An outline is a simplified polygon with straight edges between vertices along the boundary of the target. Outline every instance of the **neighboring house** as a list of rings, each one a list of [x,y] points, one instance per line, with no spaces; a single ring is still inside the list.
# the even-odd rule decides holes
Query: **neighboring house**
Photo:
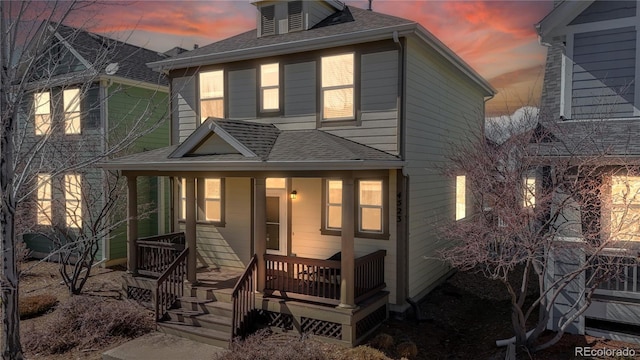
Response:
[[[450,148],[484,127],[484,101],[496,91],[454,53],[416,22],[344,5],[338,1],[257,1],[257,29],[149,65],[168,75],[171,83],[171,147],[115,159],[100,166],[120,171],[128,179],[133,203],[137,176],[160,176],[173,179],[173,231],[186,233],[188,277],[193,295],[230,302],[229,296],[201,292],[221,287],[210,284],[209,277],[235,269],[255,278],[258,293],[245,308],[250,315],[255,309],[270,319],[271,325],[311,332],[349,345],[356,344],[385,318],[388,310],[402,313],[409,308],[408,299],[419,300],[445,278],[451,269],[437,258],[437,250],[448,244],[437,239],[434,224],[441,220],[461,219],[472,212],[463,174],[456,181],[439,174]],[[135,203],[131,205],[129,270],[147,275],[165,272],[161,262],[147,260],[150,254],[158,254],[148,243],[136,245]],[[141,298],[160,301],[168,296],[159,283]],[[130,295],[145,292],[143,283],[134,279],[127,285]],[[172,323],[160,328],[186,332],[192,331]],[[196,272],[196,265],[218,271]],[[236,306],[232,318],[244,318]],[[231,333],[238,334],[240,323],[234,323]],[[188,314],[169,315],[187,321]],[[243,300],[234,295],[234,304]]]
[[[624,204],[628,194],[636,194],[640,185],[640,177],[636,166],[640,157],[640,70],[638,66],[640,62],[640,7],[637,1],[562,1],[536,26],[542,44],[548,47],[541,111],[541,125],[549,134],[538,155],[547,157],[552,164],[553,158],[561,159],[576,158],[594,168],[594,180],[603,186],[597,206],[590,209],[580,209],[566,216],[566,222],[575,221],[576,226],[566,228],[566,237],[580,241],[594,231],[609,237],[608,229],[616,228],[620,218],[620,209],[624,209],[627,218],[634,219],[635,225],[622,229],[620,238],[616,235],[615,240],[631,241],[631,245],[640,238],[637,223],[640,213],[635,201]],[[623,334],[602,330],[614,323],[640,326],[640,307],[637,301],[640,289],[634,252],[619,278],[602,285],[594,294],[593,302],[583,316],[579,317],[570,331],[626,339]],[[556,309],[548,327],[555,329],[558,316],[568,310],[584,286],[584,276],[578,278],[579,286],[563,294],[556,304]],[[549,270],[551,276],[565,274],[580,263],[580,257],[556,259],[553,267]]]
[[[30,162],[29,176],[33,177],[32,185],[37,189],[20,210],[20,232],[33,257],[43,258],[49,255],[54,246],[48,235],[78,231],[79,228],[93,226],[107,200],[107,181],[113,181],[104,170],[91,166],[78,166],[84,162],[102,160],[99,156],[117,148],[114,144],[126,138],[129,131],[137,124],[137,130],[156,127],[154,131],[135,139],[133,143],[111,156],[149,150],[169,145],[169,123],[167,114],[168,86],[167,79],[145,66],[146,62],[167,59],[166,55],[60,24],[51,23],[42,25],[42,31],[53,33],[54,44],[44,44],[37,51],[47,51],[36,68],[38,72],[36,81],[29,85],[32,94],[23,106],[19,152],[23,163]],[[125,197],[117,202],[115,213],[119,213],[103,228],[109,232],[100,239],[100,248],[96,261],[104,261],[106,266],[122,263],[126,260],[126,246]],[[138,201],[154,208],[167,198],[162,190],[169,188],[156,178],[140,179],[140,195]],[[140,234],[151,235],[165,231],[166,213],[156,212],[141,221]]]

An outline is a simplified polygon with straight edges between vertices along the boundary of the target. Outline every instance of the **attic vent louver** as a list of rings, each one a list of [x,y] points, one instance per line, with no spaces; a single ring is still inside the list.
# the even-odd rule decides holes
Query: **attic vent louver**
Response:
[[[303,18],[302,5],[302,1],[293,1],[288,3],[288,32],[303,30]]]
[[[261,8],[261,36],[268,35],[275,35],[275,5],[266,6]]]

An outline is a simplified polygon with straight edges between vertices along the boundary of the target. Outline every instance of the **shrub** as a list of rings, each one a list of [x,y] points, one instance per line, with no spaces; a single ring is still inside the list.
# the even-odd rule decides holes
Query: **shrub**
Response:
[[[335,345],[326,344],[306,336],[301,337],[291,334],[274,334],[268,330],[261,330],[245,339],[244,341],[234,342],[230,351],[220,355],[215,359],[222,360],[294,360],[300,359],[311,360],[341,360],[342,348]]]
[[[19,313],[20,319],[27,319],[39,316],[50,311],[57,303],[57,299],[54,295],[48,294],[39,294],[41,295],[36,295],[24,297],[19,298]]]
[[[410,341],[398,344],[396,350],[399,355],[405,358],[411,359],[416,357],[418,352],[417,345],[414,343]]]
[[[348,350],[344,353],[343,358],[345,360],[391,360],[385,354],[378,350],[367,346],[359,346]]]
[[[71,298],[66,302],[59,305],[50,318],[46,319],[44,323],[35,328],[34,324],[24,333],[23,344],[29,351],[48,354],[63,353],[75,347],[87,348],[104,346],[113,342],[120,338],[133,338],[154,330],[154,321],[148,312],[133,302],[125,301],[109,301],[102,299],[83,296],[76,296]]]
[[[391,348],[394,344],[394,340],[392,336],[388,334],[384,333],[381,333],[377,335],[370,341],[369,345],[374,348],[383,350],[387,350]]]

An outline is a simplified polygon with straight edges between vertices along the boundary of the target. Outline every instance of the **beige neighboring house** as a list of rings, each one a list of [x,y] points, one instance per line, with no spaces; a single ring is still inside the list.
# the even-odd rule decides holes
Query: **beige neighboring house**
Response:
[[[436,258],[436,251],[447,244],[437,239],[433,225],[440,220],[459,219],[472,212],[462,176],[456,181],[440,175],[437,166],[443,163],[452,144],[463,141],[484,127],[484,102],[496,93],[489,83],[417,22],[348,6],[338,1],[256,1],[258,28],[148,65],[168,76],[171,84],[172,146],[109,161],[101,166],[120,171],[130,185],[129,268],[135,275],[127,281],[129,295],[158,304],[158,318],[175,320],[159,324],[161,330],[223,345],[233,336],[245,334],[257,315],[273,327],[314,333],[322,338],[354,346],[388,317],[388,311],[403,313],[409,308],[408,299],[419,300],[448,275],[451,269]],[[137,241],[136,218],[136,178],[150,176],[166,177],[173,182],[173,234]],[[167,310],[182,293],[182,283],[178,279],[175,292],[166,283],[182,277],[181,269],[186,269],[186,289],[193,297],[179,301],[180,308]],[[145,286],[143,276],[162,277]]]

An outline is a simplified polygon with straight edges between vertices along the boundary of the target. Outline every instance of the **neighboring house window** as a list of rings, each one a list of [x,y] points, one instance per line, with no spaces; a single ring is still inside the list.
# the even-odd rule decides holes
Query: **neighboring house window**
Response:
[[[261,8],[261,36],[268,35],[275,35],[275,5],[271,5],[269,6],[265,6]]]
[[[342,180],[326,180],[326,221],[325,228],[333,230],[339,230],[342,225]]]
[[[356,189],[355,204],[357,212],[355,222],[355,236],[362,237],[388,239],[388,223],[384,221],[388,216],[386,199],[387,195],[386,190],[386,182],[380,179],[360,179],[355,182]],[[324,203],[322,232],[326,234],[335,235],[339,235],[342,225],[342,181],[327,179],[324,185]]]
[[[224,74],[223,70],[216,70],[218,71],[201,72],[199,76],[200,98],[200,105],[201,119],[204,120],[209,117],[224,118]]]
[[[333,120],[352,119],[355,117],[354,100],[354,53],[331,56],[321,57],[321,90],[322,112],[322,120]]]
[[[534,208],[536,200],[536,181],[535,176],[528,176],[524,179],[523,200],[523,206],[527,208]]]
[[[272,64],[265,64],[260,66],[260,84],[261,106],[261,111],[276,111],[280,109],[279,100],[279,63],[274,63]]]
[[[68,89],[63,91],[64,112],[65,128],[65,134],[81,134],[80,123],[80,90],[76,88],[77,89]]]
[[[64,193],[65,197],[66,223],[67,227],[76,228],[82,228],[82,188],[81,175],[77,174],[67,174],[65,177],[65,189]]]
[[[51,109],[50,92],[42,92],[34,94],[34,106],[35,120],[34,124],[35,130],[35,135],[42,135],[46,134],[50,131],[51,127]]]
[[[303,30],[303,18],[302,5],[302,1],[298,0],[299,1],[290,1],[288,4],[288,31],[290,32],[292,31]]]
[[[48,174],[38,174],[37,179],[37,201],[38,205],[37,222],[38,225],[51,225],[52,211],[52,203],[51,180],[51,176]]]
[[[358,183],[358,198],[359,230],[361,232],[370,232],[381,233],[383,229],[383,185],[381,180],[360,180]]]
[[[620,240],[625,240],[640,241],[640,177],[634,176],[612,176],[612,189],[611,225],[611,229],[613,237]]]
[[[461,175],[456,177],[456,220],[462,219],[466,217],[466,175]]]

